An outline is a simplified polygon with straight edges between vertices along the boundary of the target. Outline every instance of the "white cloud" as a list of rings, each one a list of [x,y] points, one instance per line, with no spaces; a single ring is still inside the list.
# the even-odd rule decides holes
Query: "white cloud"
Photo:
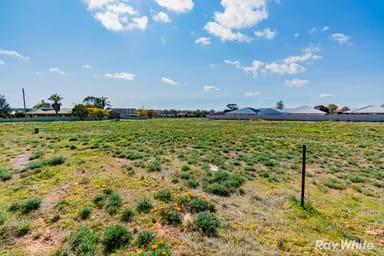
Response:
[[[259,72],[264,66],[265,65],[264,62],[256,60],[255,59],[252,63],[252,66],[244,67],[243,68],[244,71],[248,73],[248,72],[252,73],[254,77],[257,77]]]
[[[93,9],[101,8],[102,7],[114,1],[115,0],[83,0],[83,2],[85,2],[88,6],[88,8],[92,10]]]
[[[318,47],[313,47],[311,48],[307,48],[303,49],[304,54],[295,56],[290,56],[286,58],[281,62],[276,62],[266,63],[262,61],[258,60],[254,60],[251,66],[242,67],[244,71],[252,73],[254,77],[258,76],[259,72],[265,72],[281,74],[297,74],[306,71],[305,67],[299,63],[308,61],[313,60],[317,60],[322,58],[321,56],[314,54],[316,52],[320,50]]]
[[[324,26],[321,30],[323,32],[327,31],[328,29],[329,31],[329,27],[328,26]]]
[[[309,33],[312,34],[316,32],[317,32],[317,28],[313,28],[309,30]]]
[[[106,73],[104,76],[104,77],[109,78],[124,80],[130,80],[130,81],[134,79],[135,75],[131,73],[123,72],[119,73]]]
[[[36,77],[37,76],[41,76],[45,74],[41,72],[39,72],[38,71],[34,73]]]
[[[171,79],[166,77],[162,77],[161,80],[162,82],[170,85],[175,85],[178,83],[176,82],[175,81]]]
[[[244,96],[249,97],[253,97],[261,95],[261,93],[259,92],[246,92],[244,95]]]
[[[276,31],[272,31],[269,27],[265,29],[260,31],[256,31],[254,32],[255,36],[260,37],[262,37],[269,40],[273,40],[276,37],[277,33]]]
[[[305,62],[311,60],[318,60],[322,58],[321,56],[314,54],[314,52],[318,52],[320,49],[317,47],[313,47],[315,48],[306,48],[302,51],[304,51],[304,54],[296,56],[290,56],[284,59],[284,62],[288,64],[292,63],[301,62]]]
[[[154,21],[158,22],[167,23],[171,22],[171,20],[168,15],[169,14],[162,12],[160,12],[158,13],[152,17]]]
[[[274,63],[266,64],[265,66],[265,70],[271,72],[271,73],[286,74],[297,74],[306,71],[306,69],[302,66],[296,63],[278,63],[272,62]]]
[[[0,65],[5,65],[5,62],[1,60],[0,61]]]
[[[216,66],[216,64],[209,64],[209,68],[215,68]]]
[[[204,28],[207,32],[218,37],[223,41],[238,41],[242,42],[247,41],[251,41],[249,37],[239,32],[235,32],[232,30],[238,30],[252,27],[256,25],[262,21],[268,18],[268,13],[266,7],[266,0],[222,0],[221,3],[225,11],[221,12],[215,12],[214,17],[214,21],[206,24]]]
[[[25,56],[22,55],[15,51],[11,50],[6,50],[0,49],[0,55],[4,55],[12,57],[14,57],[24,60],[29,60],[29,57]]]
[[[155,0],[157,3],[159,5],[166,8],[171,11],[177,12],[178,13],[182,13],[187,12],[193,9],[194,5],[193,1],[191,0]]]
[[[48,70],[51,74],[52,73],[63,76],[69,75],[69,74],[63,71],[59,68],[55,67],[51,67],[53,68],[49,68]]]
[[[342,33],[335,33],[331,35],[331,40],[336,41],[341,45],[342,45],[348,42],[351,38],[351,37]]]
[[[210,85],[206,85],[203,87],[203,91],[206,92],[215,91],[219,91],[220,89],[218,87]]]
[[[204,46],[206,45],[210,45],[211,43],[210,38],[206,37],[201,37],[195,40],[196,45],[197,44],[204,45]]]
[[[117,32],[124,31],[134,30],[135,29],[144,30],[147,28],[148,20],[147,16],[140,16],[136,10],[131,6],[127,5],[126,1],[122,0],[83,0],[87,5],[88,9],[93,15],[95,19],[99,20],[106,29]]]
[[[233,65],[237,68],[241,68],[241,64],[240,61],[236,60],[234,61],[228,60],[224,60],[225,65],[226,64]]]
[[[320,98],[332,98],[336,97],[336,95],[328,93],[321,93],[320,96]]]
[[[94,68],[92,65],[88,64],[86,64],[82,65],[83,70],[84,69],[89,69],[87,70],[92,69]]]
[[[294,87],[299,88],[304,87],[310,82],[309,80],[293,79],[291,80],[286,80],[285,82],[288,87]]]
[[[297,38],[301,35],[299,33],[295,33],[294,36],[294,38]]]

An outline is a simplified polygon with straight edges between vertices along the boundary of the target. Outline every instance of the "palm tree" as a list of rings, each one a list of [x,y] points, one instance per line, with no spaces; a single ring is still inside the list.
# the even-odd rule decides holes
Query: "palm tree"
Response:
[[[51,105],[53,109],[54,109],[56,113],[56,118],[58,115],[59,110],[60,112],[60,108],[62,104],[60,102],[63,98],[59,95],[56,93],[54,94],[52,94],[48,99],[48,100],[53,101],[52,105]]]

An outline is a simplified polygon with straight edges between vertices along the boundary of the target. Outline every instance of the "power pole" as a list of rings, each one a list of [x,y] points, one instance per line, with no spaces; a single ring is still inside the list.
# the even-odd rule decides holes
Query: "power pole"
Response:
[[[24,88],[22,88],[23,99],[24,111],[24,120],[26,123],[26,114],[27,116],[26,112],[27,113],[26,109],[26,105],[25,94]]]

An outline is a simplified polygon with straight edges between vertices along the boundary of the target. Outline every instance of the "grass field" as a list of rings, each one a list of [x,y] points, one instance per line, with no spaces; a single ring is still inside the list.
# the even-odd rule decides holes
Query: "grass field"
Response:
[[[99,122],[0,123],[0,255],[97,255],[107,254],[124,255],[332,255],[336,253],[348,255],[384,255],[384,125],[380,123],[340,123],[334,122],[312,123],[287,122],[180,120],[103,121]],[[315,250],[316,240],[339,242],[343,240],[374,243],[374,250]],[[301,149],[303,144],[307,144],[307,204],[304,210],[299,205],[301,170]],[[39,133],[34,133],[34,127],[39,128]]]

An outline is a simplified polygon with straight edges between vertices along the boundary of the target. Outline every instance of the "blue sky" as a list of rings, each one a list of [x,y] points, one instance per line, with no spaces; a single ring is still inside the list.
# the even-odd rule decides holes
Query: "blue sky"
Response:
[[[129,107],[195,109],[223,109],[227,103],[236,103],[240,106],[273,107],[279,99],[288,107],[334,103],[341,107],[346,105],[350,107],[384,103],[384,1],[376,0],[191,0],[0,0],[0,94],[4,94],[12,107],[22,106],[21,88],[25,89],[27,96],[27,105],[31,107],[55,92],[63,97],[63,107],[71,107],[88,96],[107,96],[114,107]]]

